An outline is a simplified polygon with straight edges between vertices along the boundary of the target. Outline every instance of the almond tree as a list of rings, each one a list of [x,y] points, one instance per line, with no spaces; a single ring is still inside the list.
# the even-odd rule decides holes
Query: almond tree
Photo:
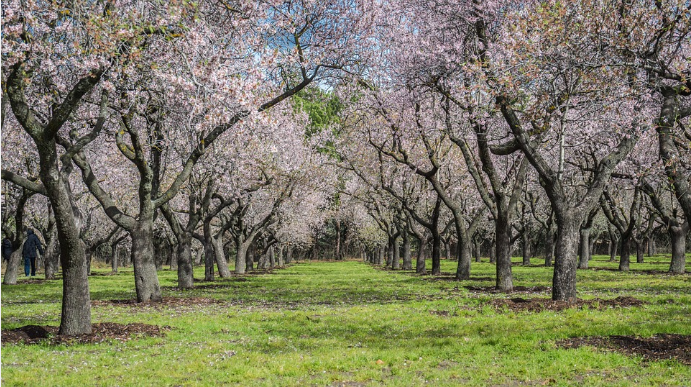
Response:
[[[3,4],[3,79],[8,99],[15,117],[21,127],[31,138],[38,152],[40,183],[32,182],[17,176],[13,181],[33,191],[43,193],[50,199],[56,222],[60,246],[64,282],[60,334],[72,335],[91,332],[89,295],[84,247],[79,240],[79,232],[75,219],[69,186],[65,176],[72,166],[69,158],[93,140],[102,126],[105,117],[92,114],[93,120],[87,133],[76,131],[70,138],[64,132],[73,117],[83,113],[82,102],[94,89],[108,70],[115,67],[130,47],[135,46],[143,36],[160,31],[159,23],[162,19],[154,17],[143,23],[131,23],[130,9],[116,8],[113,3],[100,3],[77,1],[66,4],[28,3],[13,1]],[[132,25],[130,33],[122,34],[117,26]],[[64,153],[60,153],[58,145],[66,149]]]

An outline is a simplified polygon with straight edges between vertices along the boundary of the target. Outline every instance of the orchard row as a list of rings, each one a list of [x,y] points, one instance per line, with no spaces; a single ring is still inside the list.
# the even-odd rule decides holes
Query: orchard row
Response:
[[[620,256],[620,270],[629,270],[632,251],[642,260],[644,248],[668,241],[672,254],[671,272],[683,274],[691,208],[691,131],[688,127],[691,114],[691,10],[688,1],[402,1],[340,0],[314,1],[113,1],[31,2],[11,0],[3,4],[2,125],[3,231],[18,252],[26,225],[37,229],[46,246],[46,277],[54,276],[60,263],[64,281],[60,334],[79,334],[91,331],[88,277],[92,255],[108,252],[117,266],[117,246],[130,250],[138,302],[160,302],[161,292],[156,271],[164,255],[177,267],[179,288],[193,288],[193,256],[203,256],[206,280],[230,276],[228,256],[237,274],[245,273],[257,257],[280,264],[294,254],[316,256],[367,255],[371,261],[412,269],[412,246],[418,250],[417,272],[426,272],[423,250],[431,246],[432,274],[439,274],[442,251],[456,251],[458,281],[470,278],[472,258],[487,252],[496,264],[496,287],[503,291],[512,291],[511,253],[519,245],[526,264],[538,249],[554,267],[553,300],[576,298],[576,271],[606,239],[610,254]],[[15,253],[3,281],[16,284],[19,253]]]

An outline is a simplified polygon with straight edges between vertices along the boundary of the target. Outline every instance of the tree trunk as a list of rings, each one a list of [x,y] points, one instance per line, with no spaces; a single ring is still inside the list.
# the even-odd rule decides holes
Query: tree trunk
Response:
[[[85,250],[87,269],[87,275],[90,276],[91,274],[91,264],[93,257],[93,251],[91,248],[87,247],[84,241],[82,239],[81,243],[83,244],[84,252]]]
[[[177,271],[178,267],[178,259],[179,261],[178,254],[178,248],[177,244],[171,244],[171,250],[172,248],[170,263],[170,270],[173,271]]]
[[[560,301],[573,301],[577,298],[576,289],[576,271],[577,263],[576,258],[579,239],[579,231],[581,220],[570,214],[565,214],[557,218],[557,236],[553,280],[552,299]]]
[[[640,241],[636,241],[636,262],[639,263],[644,263],[645,247],[644,242]]]
[[[44,257],[45,271],[46,280],[54,280],[56,274],[58,270],[59,261],[58,246],[57,239],[57,235],[53,235],[50,239],[46,248]]]
[[[215,259],[219,274],[220,278],[230,278],[231,275],[225,255],[223,247],[223,239],[221,235],[210,238],[213,246]]]
[[[610,235],[609,248],[609,253],[610,257],[609,262],[614,262],[618,251],[618,247],[619,243],[618,239],[611,236]]]
[[[408,233],[404,231],[403,236],[403,259],[402,257],[403,262],[402,269],[405,270],[412,270],[412,265],[411,248],[410,237]]]
[[[137,223],[136,227],[130,234],[132,241],[132,246],[131,255],[134,268],[135,284],[138,302],[160,302],[162,299],[154,258],[153,241],[153,220],[152,216],[146,216],[140,212],[140,219]]]
[[[389,238],[389,243],[387,247],[386,261],[385,264],[386,267],[390,267],[392,265],[394,254],[394,246],[395,242],[393,238]]]
[[[248,253],[248,249],[250,244],[245,241],[243,236],[241,235],[236,238],[236,246],[237,252],[236,251],[235,274],[245,274],[247,269]],[[251,262],[250,267],[251,269]]]
[[[588,264],[590,257],[590,239],[589,241],[591,229],[589,228],[580,228],[580,237],[579,254],[580,258],[578,266],[579,269],[588,269]]]
[[[63,273],[63,297],[59,335],[74,335],[92,333],[91,320],[90,297],[85,252],[79,237],[79,232],[76,222],[69,191],[58,170],[58,163],[55,141],[44,143],[37,142],[40,159],[40,176],[48,194],[55,218],[60,244],[60,256]]]
[[[496,243],[493,242],[495,241],[490,241],[489,256],[489,262],[493,264],[496,264]]]
[[[455,279],[459,281],[464,280],[470,280],[470,263],[472,258],[470,250],[471,246],[466,246],[459,243],[457,246],[457,253],[458,265],[456,274]]]
[[[399,270],[400,268],[400,249],[397,238],[393,238],[393,251],[392,262],[391,266],[393,270]]]
[[[440,268],[441,262],[441,239],[437,232],[433,232],[432,245],[432,275],[441,275],[441,266]]]
[[[420,240],[417,254],[416,267],[416,273],[419,274],[426,274],[426,265],[424,253],[424,249],[425,243],[424,241]]]
[[[341,258],[341,224],[340,220],[336,220],[336,238],[335,255],[334,259],[336,260],[340,260]]]
[[[191,245],[192,237],[188,232],[184,232],[178,241],[177,250],[177,265],[178,287],[181,289],[188,289],[194,287],[194,277],[192,261],[192,252]]]
[[[283,251],[283,247],[278,247],[277,258],[277,263],[278,267],[283,267],[285,266],[284,261]]]
[[[286,264],[288,264],[292,263],[292,248],[291,246],[287,246],[286,249],[286,256],[285,260]]]
[[[204,252],[205,274],[204,281],[214,281],[214,264],[216,257],[214,251],[214,247],[212,242],[212,238],[211,227],[210,221],[203,223],[204,245]]]
[[[454,216],[455,227],[458,238],[456,246],[456,259],[458,263],[455,278],[458,281],[470,279],[471,263],[472,258],[471,254],[471,250],[473,247],[472,239],[469,235],[468,231],[463,229],[464,222]]]
[[[524,229],[524,230],[521,237],[522,241],[522,253],[523,257],[522,264],[524,266],[529,266],[531,263],[531,255],[530,242],[529,233],[527,229]]]
[[[118,249],[118,245],[119,244],[115,243],[111,245],[111,259],[110,257],[111,263],[111,270],[114,274],[118,272],[118,255],[117,253]]]
[[[655,249],[655,240],[652,236],[648,238],[647,243],[647,248],[648,252],[647,253],[650,258],[656,254]]]
[[[552,225],[547,231],[546,239],[545,244],[545,267],[551,267],[554,255],[555,245],[555,237]]]
[[[496,263],[496,289],[503,292],[512,292],[513,286],[511,260],[511,228],[510,224],[500,211],[495,223]]]
[[[23,243],[17,250],[13,251],[7,264],[5,275],[3,281],[3,285],[16,285],[20,266],[24,265],[23,264],[22,249]]]
[[[630,249],[631,241],[630,237],[623,235],[621,239],[621,252],[619,266],[619,271],[629,271],[630,261]]]
[[[473,253],[475,261],[476,262],[480,262],[481,260],[481,241],[477,239],[473,239]]]
[[[685,253],[686,235],[688,232],[689,226],[688,221],[681,226],[669,227],[669,233],[672,244],[672,258],[669,271],[670,273],[679,274],[683,274],[685,271],[685,259],[686,261]]]

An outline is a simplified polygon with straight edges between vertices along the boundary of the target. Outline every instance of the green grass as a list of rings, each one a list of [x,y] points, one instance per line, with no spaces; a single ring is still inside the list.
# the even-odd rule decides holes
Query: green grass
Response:
[[[673,361],[651,361],[588,347],[568,350],[556,348],[555,341],[570,337],[594,335],[633,335],[650,336],[657,333],[691,334],[691,275],[667,276],[668,257],[656,256],[644,264],[632,263],[631,273],[598,270],[578,271],[579,296],[583,298],[612,298],[626,294],[649,302],[646,306],[627,309],[573,309],[562,312],[520,313],[496,310],[487,303],[493,298],[512,296],[470,293],[463,286],[493,286],[494,266],[485,262],[473,265],[472,280],[460,283],[416,276],[411,273],[379,270],[357,261],[301,263],[270,274],[216,281],[212,288],[202,281],[194,291],[175,291],[176,272],[165,270],[158,272],[165,297],[209,297],[222,302],[191,307],[135,308],[119,305],[93,306],[92,322],[145,323],[172,327],[165,337],[134,339],[130,341],[71,346],[11,345],[2,346],[2,384],[7,386],[38,385],[72,386],[223,385],[271,386],[448,385],[577,385],[581,386],[690,385],[691,368]],[[51,281],[41,284],[21,284],[17,286],[2,286],[2,329],[10,329],[30,324],[59,325],[61,281]],[[95,275],[90,278],[91,299],[107,300],[135,298],[132,269],[123,269],[118,276]],[[550,286],[551,268],[514,266],[515,286]],[[590,265],[596,268],[617,268],[599,255]],[[455,272],[455,262],[442,261],[444,272]],[[660,274],[642,274],[639,270],[660,270]],[[203,268],[197,268],[196,277],[203,278]]]

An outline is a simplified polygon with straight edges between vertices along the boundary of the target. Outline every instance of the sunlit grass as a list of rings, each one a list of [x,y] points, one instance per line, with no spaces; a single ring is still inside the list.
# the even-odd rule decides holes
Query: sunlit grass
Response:
[[[470,292],[463,286],[493,286],[494,266],[488,263],[473,264],[471,281],[461,283],[405,272],[382,271],[360,262],[308,262],[263,275],[252,275],[207,283],[198,281],[196,290],[176,291],[176,273],[167,269],[158,273],[165,297],[206,297],[221,301],[216,304],[170,308],[135,308],[119,305],[93,306],[93,322],[146,323],[172,327],[165,337],[76,346],[8,345],[2,347],[2,385],[110,385],[131,386],[154,385],[244,385],[259,386],[348,385],[564,385],[689,385],[691,368],[672,361],[644,361],[639,358],[588,348],[572,350],[557,349],[554,342],[563,338],[593,335],[635,335],[648,336],[658,333],[691,334],[691,275],[671,276],[666,273],[669,256],[646,257],[647,264],[633,264],[629,274],[598,269],[618,267],[599,255],[590,265],[594,269],[578,271],[579,296],[583,298],[613,298],[625,294],[648,302],[646,306],[628,309],[573,309],[562,312],[520,313],[496,310],[487,303],[493,298],[513,296]],[[8,329],[30,324],[59,325],[61,281],[51,281],[40,284],[21,284],[17,286],[2,286],[2,329]],[[131,267],[114,276],[96,275],[90,278],[92,300],[131,299],[135,297]],[[551,269],[537,266],[543,262],[535,258],[533,267],[514,266],[515,286],[551,286]],[[455,272],[455,262],[442,261],[443,272]],[[203,268],[196,268],[195,278],[203,278]],[[550,297],[548,292],[520,297]],[[643,274],[644,270],[659,270],[660,274]],[[95,274],[106,274],[109,269],[96,269]]]

